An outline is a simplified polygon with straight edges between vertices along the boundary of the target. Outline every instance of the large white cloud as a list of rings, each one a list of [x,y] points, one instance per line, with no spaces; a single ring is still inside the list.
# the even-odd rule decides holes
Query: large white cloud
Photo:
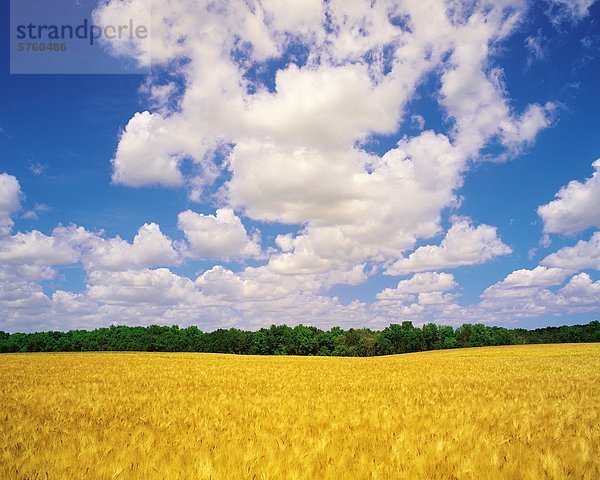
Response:
[[[183,230],[189,243],[188,255],[199,258],[239,258],[258,257],[261,253],[258,232],[250,239],[240,219],[233,210],[227,208],[217,209],[215,215],[204,215],[188,210],[178,215],[178,227]]]
[[[591,177],[582,182],[573,180],[559,190],[555,200],[539,207],[537,211],[544,223],[544,232],[551,233],[569,234],[578,232],[590,227],[600,227],[600,189],[600,158],[591,164],[595,170]]]
[[[4,173],[0,173],[0,235],[6,235],[10,232],[14,223],[11,217],[11,215],[20,209],[21,191],[19,182],[14,176]]]
[[[222,173],[231,177],[220,191],[220,199],[253,220],[274,221],[304,226],[291,251],[271,263],[274,269],[287,272],[351,267],[368,260],[383,261],[398,257],[419,239],[439,234],[441,213],[454,204],[467,164],[487,144],[498,140],[510,153],[534,139],[538,131],[549,124],[551,105],[528,105],[521,113],[512,110],[498,71],[488,67],[496,45],[515,30],[527,8],[522,1],[483,2],[472,9],[449,8],[434,1],[405,3],[311,2],[290,9],[276,2],[224,2],[218,10],[200,2],[180,1],[155,5],[153,35],[157,35],[156,63],[174,67],[174,77],[185,82],[174,109],[160,104],[154,112],[136,113],[124,131],[113,161],[113,180],[135,186],[158,183],[171,186],[187,183],[192,200],[200,199],[202,190]],[[363,146],[375,134],[394,134],[400,125],[408,102],[431,72],[441,72],[440,104],[454,125],[449,135],[427,131],[415,137],[399,138],[397,146],[381,156],[370,155]],[[292,41],[306,49],[306,61],[289,63],[275,72],[271,87],[251,75],[255,69],[265,71],[264,59],[281,57]],[[184,176],[180,163],[190,160],[197,172]],[[332,237],[341,248],[332,248]],[[215,160],[228,153],[227,161]]]
[[[497,236],[496,228],[484,224],[473,227],[468,219],[460,218],[455,221],[446,234],[439,246],[430,245],[419,247],[407,257],[397,261],[387,269],[386,273],[393,275],[429,270],[436,270],[484,263],[498,256],[508,254],[512,252],[511,248],[504,244]]]

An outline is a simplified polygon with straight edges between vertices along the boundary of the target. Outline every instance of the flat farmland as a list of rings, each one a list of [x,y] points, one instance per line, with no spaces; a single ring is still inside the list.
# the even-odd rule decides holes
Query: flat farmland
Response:
[[[240,356],[185,353],[116,353],[0,354],[0,478],[5,479],[288,479],[518,479],[600,479],[600,344],[568,344],[473,348],[370,358]]]

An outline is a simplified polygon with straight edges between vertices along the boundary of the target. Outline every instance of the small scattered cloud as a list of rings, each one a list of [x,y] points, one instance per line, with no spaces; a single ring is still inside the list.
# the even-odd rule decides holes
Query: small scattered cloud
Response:
[[[596,0],[545,0],[546,4],[546,12],[545,12],[551,23],[557,27],[564,23],[575,24],[582,20],[588,16],[590,7],[594,4]]]
[[[542,30],[538,29],[537,33],[535,35],[529,36],[525,39],[525,46],[528,53],[527,62],[528,68],[532,65],[537,62],[543,61],[547,55],[546,42],[547,44],[547,38],[542,35]]]
[[[543,234],[543,235],[538,242],[537,246],[531,248],[528,252],[528,260],[532,260],[536,257],[538,252],[540,248],[547,248],[551,245],[552,241],[550,235],[548,234]]]
[[[36,203],[34,208],[23,213],[22,218],[32,220],[39,220],[39,214],[48,212],[52,210],[52,208],[45,204],[41,203]]]
[[[34,175],[39,176],[44,174],[48,168],[48,165],[37,162],[29,165],[29,169]]]
[[[412,115],[411,116],[411,123],[412,127],[418,131],[420,131],[424,130],[425,126],[425,118],[422,116],[418,114],[414,114]]]

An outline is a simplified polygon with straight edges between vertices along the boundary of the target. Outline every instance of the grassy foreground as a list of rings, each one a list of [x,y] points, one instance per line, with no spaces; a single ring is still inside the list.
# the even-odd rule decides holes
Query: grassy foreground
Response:
[[[377,358],[279,357],[173,353],[85,353],[0,355],[0,478],[180,479],[380,479],[491,478],[524,479],[563,478],[600,479],[600,344],[518,346],[439,351]]]

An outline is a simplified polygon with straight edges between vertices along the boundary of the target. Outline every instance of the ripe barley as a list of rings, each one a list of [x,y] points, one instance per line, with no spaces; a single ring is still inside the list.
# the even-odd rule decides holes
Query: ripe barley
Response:
[[[202,354],[94,353],[0,355],[0,478],[179,479],[442,479],[516,478],[525,479],[561,478],[600,479],[600,407],[600,344],[503,347],[442,351],[373,358],[267,357]]]

